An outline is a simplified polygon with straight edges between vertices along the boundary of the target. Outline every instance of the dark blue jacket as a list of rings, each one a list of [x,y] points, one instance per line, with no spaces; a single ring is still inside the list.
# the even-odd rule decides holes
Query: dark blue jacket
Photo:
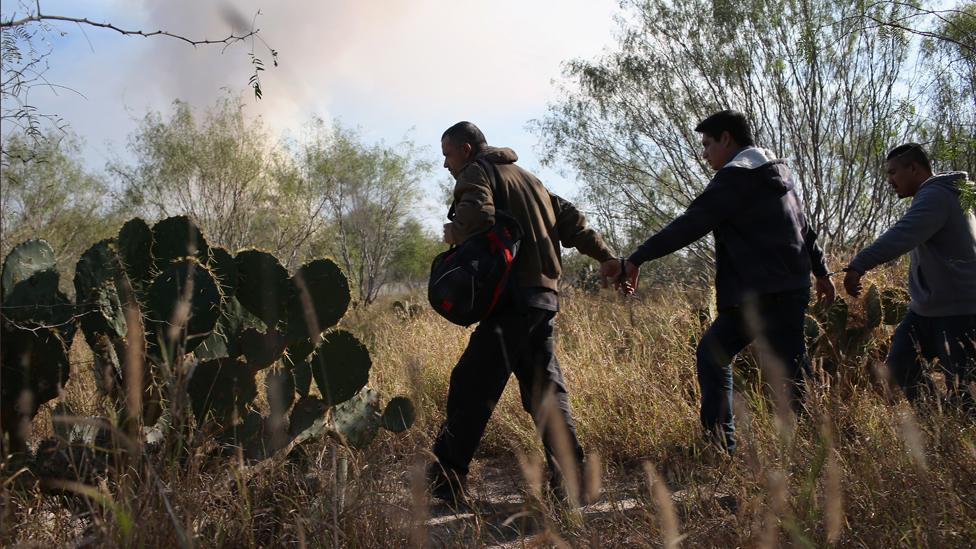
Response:
[[[717,172],[701,194],[691,203],[686,211],[639,247],[628,259],[636,265],[667,255],[713,232],[715,244],[717,306],[720,310],[740,306],[745,298],[810,287],[810,272],[819,277],[828,274],[822,251],[816,242],[816,234],[807,223],[794,189],[791,172],[783,160],[772,160],[763,149],[749,147],[738,153],[730,162]]]

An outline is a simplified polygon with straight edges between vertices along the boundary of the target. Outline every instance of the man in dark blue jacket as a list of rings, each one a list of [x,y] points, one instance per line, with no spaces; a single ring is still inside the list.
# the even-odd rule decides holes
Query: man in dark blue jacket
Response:
[[[808,225],[795,192],[791,172],[783,160],[772,159],[770,152],[756,147],[745,115],[734,111],[721,111],[705,119],[694,130],[702,134],[703,158],[717,173],[685,212],[640,246],[627,260],[625,267],[631,286],[635,288],[640,265],[683,248],[711,232],[715,242],[717,317],[699,341],[696,355],[701,397],[700,419],[707,436],[731,452],[735,447],[732,408],[732,358],[755,340],[762,347],[764,372],[777,389],[782,389],[796,411],[802,399],[802,383],[807,360],[803,329],[810,293],[810,270],[816,275],[817,296],[832,302],[835,293],[814,231]]]

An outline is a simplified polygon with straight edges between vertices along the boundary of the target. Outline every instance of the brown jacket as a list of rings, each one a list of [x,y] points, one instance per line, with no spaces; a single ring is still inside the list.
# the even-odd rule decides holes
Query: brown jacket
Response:
[[[533,174],[515,165],[518,157],[512,149],[487,147],[478,155],[496,166],[499,178],[497,191],[506,201],[508,211],[519,223],[524,233],[516,261],[516,267],[519,285],[524,288],[542,287],[557,291],[561,268],[560,242],[564,247],[574,247],[582,253],[601,262],[613,258],[613,253],[594,230],[587,227],[584,216],[569,202],[549,192]],[[459,174],[453,193],[455,204],[455,216],[451,225],[454,242],[459,243],[493,225],[495,209],[490,180],[480,164],[472,161]]]

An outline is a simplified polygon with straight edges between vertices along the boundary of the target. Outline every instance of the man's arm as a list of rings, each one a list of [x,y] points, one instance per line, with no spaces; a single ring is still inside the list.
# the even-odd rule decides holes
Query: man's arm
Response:
[[[937,188],[917,195],[908,211],[898,222],[879,237],[876,241],[856,255],[847,268],[862,274],[882,263],[891,261],[908,252],[927,240],[945,224],[948,214],[947,194]]]
[[[602,263],[615,257],[613,253],[596,231],[588,227],[584,215],[570,202],[554,194],[550,193],[552,204],[556,218],[556,228],[559,240],[563,246],[575,248],[580,252]]]
[[[445,225],[445,232],[450,231],[454,244],[460,244],[469,237],[484,231],[492,226],[495,221],[494,217],[495,211],[490,180],[482,167],[476,162],[472,162],[463,169],[456,183],[453,193],[455,201],[455,215],[451,223]]]
[[[818,302],[822,302],[829,306],[833,303],[836,294],[836,290],[830,278],[822,249],[817,242],[817,234],[807,222],[804,216],[803,222],[805,227],[804,236],[804,245],[810,260],[813,273],[816,279],[815,286]]]
[[[741,193],[735,192],[732,179],[725,174],[719,173],[705,189],[689,206],[686,211],[642,244],[627,260],[638,268],[642,263],[667,255],[685,247],[706,235],[739,208],[742,200]]]
[[[623,268],[622,261],[615,257],[611,250],[596,231],[588,227],[584,215],[571,203],[554,194],[550,193],[551,201],[556,218],[556,226],[557,236],[562,246],[575,248],[580,252],[600,262],[599,273],[602,285],[605,289],[612,282],[618,287],[617,283]]]
[[[811,263],[813,275],[818,278],[826,277],[828,274],[828,270],[822,248],[818,244],[817,239],[818,235],[804,218],[804,223],[806,227],[804,234],[804,244]]]

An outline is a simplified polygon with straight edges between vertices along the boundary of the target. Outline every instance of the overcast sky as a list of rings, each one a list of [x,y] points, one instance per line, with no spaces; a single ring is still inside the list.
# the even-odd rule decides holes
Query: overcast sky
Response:
[[[96,169],[124,152],[125,141],[148,110],[169,112],[174,99],[184,100],[203,110],[229,91],[244,93],[249,114],[260,116],[275,133],[297,135],[309,117],[338,118],[345,125],[359,128],[366,141],[396,143],[405,136],[429,148],[430,159],[440,162],[439,139],[441,132],[457,120],[468,119],[481,126],[491,144],[511,146],[521,155],[520,165],[537,172],[552,191],[572,197],[578,188],[571,175],[540,169],[538,150],[544,145],[526,129],[527,121],[541,117],[558,92],[552,81],[561,77],[561,63],[574,58],[595,56],[613,42],[617,4],[614,0],[499,0],[492,2],[468,0],[247,0],[232,2],[196,0],[123,1],[107,0],[99,2],[41,1],[44,13],[77,16],[143,30],[162,29],[192,37],[223,38],[237,21],[247,22],[260,10],[256,25],[265,41],[279,52],[280,65],[263,73],[264,100],[255,101],[247,88],[249,46],[238,44],[221,53],[220,47],[192,47],[170,38],[125,37],[111,31],[68,24],[55,26],[67,35],[51,37],[49,81],[75,89],[79,93],[34,89],[30,101],[43,112],[57,112],[86,143],[86,161]],[[442,214],[429,204],[418,213],[431,227]],[[440,168],[426,185],[432,191],[449,176]],[[4,1],[5,19],[17,5],[15,0]],[[255,51],[270,65],[268,52],[260,47]]]

